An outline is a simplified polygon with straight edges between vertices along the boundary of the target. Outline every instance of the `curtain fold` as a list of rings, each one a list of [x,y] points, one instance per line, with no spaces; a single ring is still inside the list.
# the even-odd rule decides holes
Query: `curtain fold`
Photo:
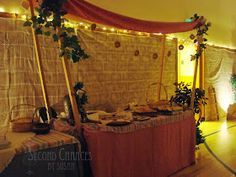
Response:
[[[64,8],[68,13],[67,17],[72,19],[75,20],[79,20],[84,19],[93,22],[118,28],[137,31],[143,32],[154,33],[163,33],[163,34],[183,32],[190,31],[192,30],[201,24],[202,24],[204,19],[202,18],[196,21],[192,22],[166,22],[150,21],[133,18],[118,14],[101,8],[89,3],[89,2],[82,0],[69,0],[65,3]],[[34,1],[34,5],[37,6],[36,0],[32,0]]]

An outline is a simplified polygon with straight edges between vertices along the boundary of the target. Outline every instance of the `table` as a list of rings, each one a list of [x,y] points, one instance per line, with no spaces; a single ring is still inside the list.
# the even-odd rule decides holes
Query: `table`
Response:
[[[84,135],[88,146],[88,150],[91,154],[91,159],[90,163],[92,169],[93,177],[165,177],[177,171],[194,163],[195,161],[194,151],[195,145],[195,120],[192,111],[187,111],[174,115],[161,115],[142,122],[135,122],[129,125],[117,127],[106,126],[95,124],[84,125],[83,128]]]
[[[36,135],[31,137],[15,149],[16,154],[10,163],[0,175],[2,177],[25,177],[29,176],[34,177],[38,176],[45,177],[50,177],[54,176],[59,177],[71,177],[75,176],[78,177],[82,176],[80,149],[80,145],[79,141],[72,136],[56,131],[51,130],[50,134],[44,135]],[[18,133],[19,139],[22,133]]]

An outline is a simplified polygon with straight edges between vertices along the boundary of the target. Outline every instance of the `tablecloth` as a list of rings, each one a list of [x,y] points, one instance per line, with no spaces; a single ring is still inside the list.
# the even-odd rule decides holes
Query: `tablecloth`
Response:
[[[4,149],[5,150],[0,150],[0,173],[6,168],[14,157],[16,155],[29,152],[34,152],[40,150],[57,147],[69,144],[78,144],[78,151],[80,151],[80,144],[78,140],[72,136],[62,133],[57,131],[51,130],[49,134],[43,135],[35,135],[35,134],[31,132],[23,133],[17,133],[9,131],[7,134],[7,137],[11,144],[10,148]]]
[[[179,114],[167,116],[167,115],[158,116],[142,122],[135,122],[126,126],[115,127],[91,124],[84,125],[84,135],[88,146],[88,150],[91,154],[91,164],[92,172],[94,177],[165,177],[195,162],[194,154],[195,142],[195,120],[192,111],[186,111]]]

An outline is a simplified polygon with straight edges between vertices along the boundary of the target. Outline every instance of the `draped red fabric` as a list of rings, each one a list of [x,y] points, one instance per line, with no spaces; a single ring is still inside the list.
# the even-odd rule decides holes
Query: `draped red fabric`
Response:
[[[159,22],[149,21],[132,18],[114,13],[96,6],[89,3],[83,0],[68,0],[68,1],[64,6],[65,9],[68,13],[73,19],[78,20],[80,18],[93,22],[106,25],[115,27],[123,29],[139,31],[143,32],[156,33],[164,33],[162,34],[172,33],[183,32],[192,30],[203,22],[202,21],[201,19],[193,22]]]
[[[182,32],[190,31],[192,30],[198,26],[203,23],[204,19],[202,18],[196,21],[192,22],[162,22],[142,20],[133,18],[118,14],[112,12],[101,8],[83,0],[69,0],[65,3],[64,8],[68,13],[67,17],[72,19],[75,20],[79,20],[83,19],[96,23],[106,25],[123,29],[138,31],[142,32],[157,33],[162,33],[164,34]],[[29,0],[33,2],[34,6],[38,6],[37,0]]]

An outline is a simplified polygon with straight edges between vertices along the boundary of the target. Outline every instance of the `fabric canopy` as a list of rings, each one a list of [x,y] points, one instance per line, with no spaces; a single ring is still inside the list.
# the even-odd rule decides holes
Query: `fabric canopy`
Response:
[[[138,31],[142,32],[157,33],[162,33],[164,34],[182,32],[190,31],[192,30],[198,26],[203,23],[203,17],[198,20],[193,22],[159,22],[149,21],[132,18],[111,12],[91,4],[83,0],[69,0],[65,3],[64,8],[68,13],[68,17],[73,19],[74,20],[79,20],[84,19],[92,22],[110,26],[123,29]],[[36,0],[34,0],[35,3]]]

